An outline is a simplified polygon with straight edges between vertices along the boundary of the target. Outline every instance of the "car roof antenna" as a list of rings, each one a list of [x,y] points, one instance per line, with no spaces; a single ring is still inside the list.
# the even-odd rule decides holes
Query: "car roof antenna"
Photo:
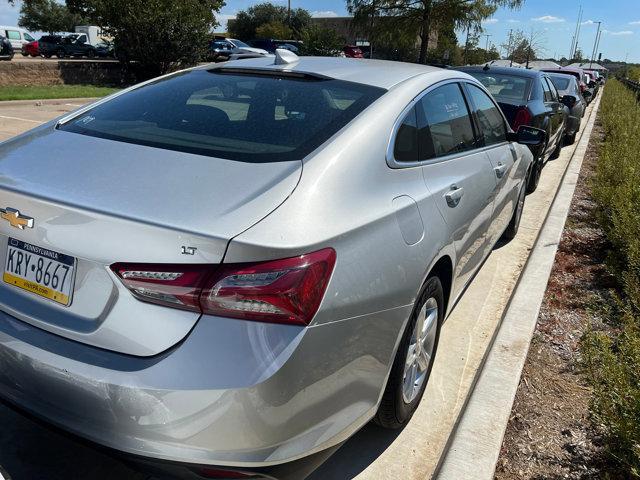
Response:
[[[285,49],[275,49],[275,58],[274,65],[283,65],[292,64],[297,62],[301,59],[295,53]]]
[[[484,65],[483,70],[486,71],[490,70],[490,68],[489,63],[488,63]]]

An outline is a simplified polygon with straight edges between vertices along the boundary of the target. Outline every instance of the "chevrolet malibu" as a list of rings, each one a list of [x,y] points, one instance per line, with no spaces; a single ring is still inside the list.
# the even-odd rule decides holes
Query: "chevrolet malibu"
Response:
[[[497,105],[481,83],[464,73],[411,64],[338,58],[302,58],[279,50],[276,56],[194,68],[138,85],[0,144],[0,397],[7,403],[80,437],[146,461],[167,461],[192,474],[212,478],[240,478],[257,474],[272,476],[288,463],[333,449],[372,419],[384,427],[401,428],[411,417],[425,390],[444,320],[499,238],[513,239],[518,229],[533,158],[527,146],[544,142],[544,132],[526,126],[513,133]]]

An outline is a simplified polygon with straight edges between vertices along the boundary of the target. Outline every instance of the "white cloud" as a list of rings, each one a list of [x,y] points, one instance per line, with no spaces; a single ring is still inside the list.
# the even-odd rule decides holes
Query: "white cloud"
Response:
[[[640,20],[636,21],[629,22],[629,25],[640,25]]]
[[[606,32],[613,36],[624,36],[633,35],[633,31],[625,30],[624,31]]]
[[[521,23],[520,20],[514,19],[508,19],[507,22],[508,23],[514,24]]]
[[[335,11],[329,10],[325,10],[327,11],[314,11],[311,13],[312,17],[338,17],[339,15]]]
[[[539,17],[535,18],[532,18],[533,21],[545,23],[556,23],[565,22],[565,19],[558,17],[550,15],[546,15],[544,16]]]
[[[482,23],[486,25],[498,23],[499,21],[498,19],[494,18],[490,18],[482,21]]]
[[[596,22],[590,19],[581,23],[581,25],[585,26],[588,25],[595,25],[596,23]]]

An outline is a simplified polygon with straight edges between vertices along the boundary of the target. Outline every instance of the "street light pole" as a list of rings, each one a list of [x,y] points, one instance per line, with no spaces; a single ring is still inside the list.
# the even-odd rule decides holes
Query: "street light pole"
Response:
[[[489,52],[488,47],[489,49],[489,38],[493,35],[491,34],[483,34],[486,38],[485,59],[488,63],[489,59]]]
[[[288,23],[289,29],[291,26],[291,0],[288,0]]]
[[[597,46],[598,40],[600,33],[601,21],[598,21],[598,27],[594,43],[594,46],[592,54],[590,61],[590,68],[592,68],[592,66],[594,59],[595,54]]]

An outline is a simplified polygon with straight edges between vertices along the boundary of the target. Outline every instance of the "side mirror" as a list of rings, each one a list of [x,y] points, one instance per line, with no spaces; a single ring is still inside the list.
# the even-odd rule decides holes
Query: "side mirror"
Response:
[[[566,95],[561,98],[561,103],[562,103],[568,107],[571,108],[576,104],[577,100],[575,96],[571,95]]]
[[[594,80],[590,81],[588,85],[590,89],[591,88],[595,88],[597,85],[597,84]]]
[[[523,145],[532,146],[538,146],[544,143],[546,136],[546,132],[541,129],[524,125],[521,125],[516,133],[510,132],[507,137],[508,141],[513,141]]]

